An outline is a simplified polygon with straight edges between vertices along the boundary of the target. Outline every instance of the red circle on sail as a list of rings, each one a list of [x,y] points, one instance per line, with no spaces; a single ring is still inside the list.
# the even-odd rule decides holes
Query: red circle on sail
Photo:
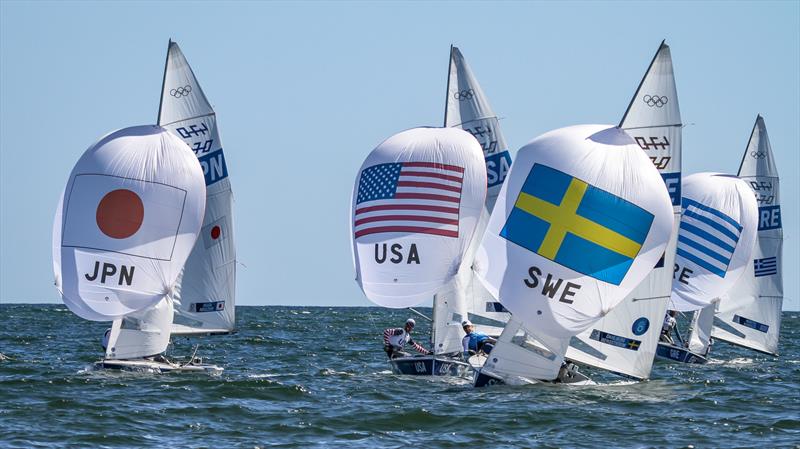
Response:
[[[215,240],[219,238],[221,233],[221,228],[217,225],[215,225],[211,230],[210,232],[211,238]]]
[[[103,197],[98,205],[96,212],[96,221],[99,228],[106,236],[117,239],[123,239],[131,236],[137,232],[141,226],[144,216],[144,208],[143,203],[139,196],[131,190],[123,189],[118,189],[108,193]]]

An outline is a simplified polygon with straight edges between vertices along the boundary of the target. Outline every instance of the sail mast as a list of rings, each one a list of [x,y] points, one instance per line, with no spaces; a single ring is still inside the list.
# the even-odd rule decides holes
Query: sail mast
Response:
[[[172,43],[171,37],[168,42],[168,50],[166,54],[163,73],[162,82],[162,88],[160,97],[159,102],[159,106],[157,119],[156,123],[161,126],[161,115],[163,103],[165,85],[167,73],[167,68],[169,60],[169,51],[171,47]]]
[[[452,43],[450,47],[450,52],[448,66],[447,79],[447,83],[445,101],[445,110],[443,127],[447,126],[449,96],[450,88],[450,74],[452,70],[453,56],[453,49],[454,47]]]
[[[633,95],[625,112],[622,118],[619,123],[618,127],[622,128],[625,121],[630,111],[633,104],[639,93],[642,86],[658,56],[658,55],[665,46],[665,38],[661,43],[658,49],[654,55],[646,71]]]

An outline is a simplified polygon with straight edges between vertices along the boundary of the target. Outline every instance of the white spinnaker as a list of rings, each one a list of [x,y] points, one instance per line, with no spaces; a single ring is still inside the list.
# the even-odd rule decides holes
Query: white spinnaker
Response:
[[[216,333],[233,331],[235,327],[235,304],[236,252],[233,227],[233,196],[222,146],[217,127],[215,113],[177,43],[170,41],[167,54],[158,121],[160,125],[175,133],[192,148],[203,169],[207,192],[205,215],[200,235],[190,255],[177,286],[175,296],[176,322],[173,326],[173,334]]]
[[[681,149],[682,126],[670,50],[669,46],[662,42],[633,97],[620,124],[650,159],[661,175],[671,198],[674,216],[672,237],[662,258],[644,280],[618,305],[596,323],[573,339],[566,358],[577,362],[639,379],[645,379],[649,377],[672,285],[672,274],[680,215]]]
[[[758,236],[753,250],[751,265],[731,290],[721,298],[713,332],[713,337],[769,354],[777,354],[783,297],[782,264],[783,235],[781,221],[779,194],[779,178],[763,118],[758,115],[738,173],[754,192],[759,208]]]
[[[482,146],[487,172],[487,184],[486,213],[479,224],[477,234],[482,236],[502,185],[511,166],[511,159],[507,144],[499,125],[499,120],[490,105],[487,98],[463,55],[457,47],[451,46],[449,63],[444,126],[461,128],[474,136]],[[498,336],[510,315],[473,275],[472,279],[463,281],[465,305],[469,318],[477,325],[475,330]],[[469,251],[468,259],[473,259],[480,242],[480,237]],[[472,270],[471,262],[467,269]]]
[[[479,144],[470,134],[458,129],[446,128],[414,128],[397,134],[385,140],[368,155],[357,175],[351,202],[351,240],[359,285],[370,300],[382,306],[397,308],[410,307],[430,298],[452,281],[462,264],[466,250],[473,237],[486,197],[486,172]]]
[[[106,350],[105,358],[118,360],[140,358],[160,354],[166,350],[170,340],[173,311],[172,300],[167,296],[154,306],[139,312],[135,312],[113,322]]]
[[[538,137],[522,148],[501,191],[477,256],[476,267],[479,279],[527,329],[558,338],[568,338],[581,332],[607,313],[638,285],[661,257],[671,234],[673,218],[669,197],[658,172],[629,135],[617,127],[602,125],[582,125],[555,130]]]
[[[748,268],[752,269],[751,254],[756,240],[758,220],[758,207],[752,191],[746,182],[735,176],[712,173],[697,173],[683,178],[682,213],[677,246],[670,304],[670,309],[685,311],[698,310],[710,304],[731,289]]]
[[[705,356],[707,355],[710,347],[710,341],[713,323],[716,310],[716,303],[713,303],[701,309],[695,311],[692,318],[689,335],[688,349],[693,352]]]
[[[197,237],[204,212],[205,190],[200,167],[186,144],[163,128],[156,126],[139,126],[120,130],[105,136],[87,150],[73,168],[66,186],[54,227],[54,248],[53,263],[63,300],[70,310],[85,319],[100,321],[112,320],[154,306],[170,293]]]

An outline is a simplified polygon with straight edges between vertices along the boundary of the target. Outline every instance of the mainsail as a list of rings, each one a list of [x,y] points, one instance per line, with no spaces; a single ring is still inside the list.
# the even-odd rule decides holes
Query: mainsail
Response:
[[[661,175],[671,198],[674,216],[672,237],[662,257],[644,281],[617,306],[590,328],[573,338],[566,357],[573,361],[639,379],[645,379],[649,377],[672,285],[672,273],[680,214],[681,182],[681,147],[682,127],[670,48],[662,41],[621,120],[620,127],[628,132],[651,161]]]
[[[658,171],[629,135],[617,127],[598,125],[581,125],[552,131],[533,140],[519,151],[493,211],[476,260],[476,272],[493,296],[499,298],[526,334],[544,346],[544,351],[528,345],[529,363],[538,367],[542,352],[550,359],[537,373],[548,380],[556,377],[571,337],[585,330],[614,307],[640,283],[661,258],[669,240],[673,223],[671,202]],[[503,360],[504,346],[517,335],[503,335],[485,365],[494,374],[505,379],[519,376],[503,366],[520,366],[520,360]],[[634,345],[634,341],[624,340],[619,344]]]
[[[416,128],[401,132],[385,140],[368,155],[357,176],[351,202],[351,240],[358,282],[367,297],[378,305],[395,308],[410,307],[430,298],[451,282],[461,267],[465,253],[474,235],[486,197],[486,173],[480,148],[476,140],[462,130],[447,128]]]
[[[53,265],[56,272],[56,283],[68,308],[82,318],[98,321],[116,320],[118,330],[127,319],[131,331],[143,333],[136,339],[146,342],[137,350],[124,350],[124,354],[151,355],[165,351],[169,338],[169,325],[173,314],[162,314],[160,310],[172,308],[170,295],[181,270],[200,232],[205,202],[205,188],[200,167],[186,144],[165,129],[157,126],[140,126],[120,130],[105,136],[87,150],[72,170],[57,211],[53,240],[54,244]],[[135,323],[136,317],[148,315],[151,311],[164,318],[142,328]],[[113,357],[123,357],[109,345]]]
[[[755,194],[758,205],[758,235],[752,254],[752,266],[748,266],[741,278],[729,292],[721,297],[718,314],[712,334],[715,338],[770,354],[777,354],[783,296],[782,267],[782,253],[783,237],[779,196],[779,178],[763,118],[759,115],[756,120],[738,172],[739,177],[745,181]]]
[[[683,178],[682,211],[675,262],[670,309],[681,311],[691,311],[704,308],[729,291],[751,265],[751,255],[757,234],[758,210],[756,200],[747,184],[735,176],[712,173],[698,173]]]
[[[498,194],[511,164],[509,152],[497,118],[479,84],[459,49],[451,45],[449,60],[444,126],[463,129],[473,135],[481,145],[486,165],[487,179],[486,211],[482,215],[474,238],[465,256],[465,260],[472,261],[476,252]],[[486,290],[481,283],[475,280],[470,261],[458,274],[451,285],[434,298],[432,346],[437,353],[461,352],[461,340],[464,335],[460,323],[468,318],[474,322],[478,331],[494,335],[499,335],[510,315]]]
[[[458,127],[472,134],[481,144],[486,164],[487,178],[487,191],[486,204],[487,210],[491,211],[495,203],[501,187],[511,165],[511,159],[505,139],[500,129],[498,118],[489,104],[488,100],[460,51],[457,47],[451,46],[444,125],[448,127]]]
[[[234,241],[232,204],[233,196],[222,146],[217,127],[215,113],[177,43],[170,41],[167,54],[158,119],[158,124],[173,132],[190,146],[202,166],[207,191],[206,206],[201,233],[191,253],[177,285],[174,298],[176,317],[172,330],[173,334],[212,333],[225,333],[235,330],[235,304],[236,250]]]

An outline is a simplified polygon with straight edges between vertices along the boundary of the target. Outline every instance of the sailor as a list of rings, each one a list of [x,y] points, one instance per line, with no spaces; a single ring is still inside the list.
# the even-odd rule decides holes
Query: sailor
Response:
[[[410,318],[406,322],[404,328],[389,328],[385,330],[383,334],[384,342],[384,349],[390,359],[398,357],[405,357],[411,355],[403,351],[404,347],[408,342],[414,349],[423,354],[430,354],[430,352],[412,339],[411,334],[416,323],[414,319]]]
[[[481,352],[489,354],[497,341],[483,333],[474,331],[474,325],[468,320],[462,321],[462,327],[466,335],[463,337],[462,342],[464,357],[466,359],[472,355]]]
[[[111,332],[111,328],[108,328],[103,335],[101,344],[104,351],[107,350],[108,345]]]
[[[677,312],[673,310],[669,310],[665,316],[662,328],[660,337],[660,341],[673,345],[676,345],[671,335],[677,324],[676,316]]]

